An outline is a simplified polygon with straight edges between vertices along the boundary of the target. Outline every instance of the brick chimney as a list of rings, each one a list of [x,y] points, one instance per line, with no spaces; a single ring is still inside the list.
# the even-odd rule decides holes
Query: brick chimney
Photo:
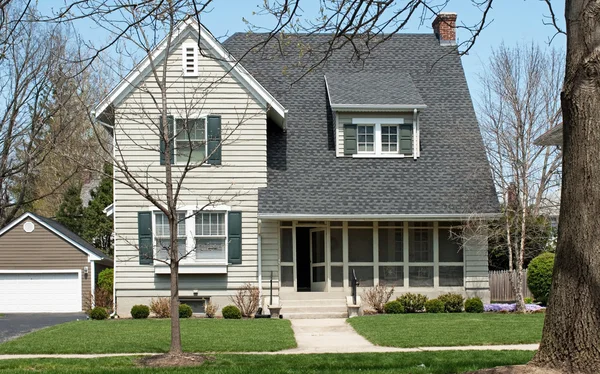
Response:
[[[441,45],[456,45],[456,25],[457,13],[440,12],[436,17],[432,24],[435,36],[437,37]]]

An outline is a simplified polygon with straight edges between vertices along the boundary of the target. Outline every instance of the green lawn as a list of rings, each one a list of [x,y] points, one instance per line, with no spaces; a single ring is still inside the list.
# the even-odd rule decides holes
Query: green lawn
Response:
[[[414,314],[384,315],[356,317],[348,320],[355,330],[375,345],[395,347],[455,346],[474,345],[490,345],[535,343],[540,342],[544,318],[544,314],[526,314],[522,315],[486,313],[480,314],[461,313],[453,314],[429,314]]]
[[[56,373],[213,373],[223,374],[236,373],[268,374],[289,373],[357,373],[438,374],[457,373],[489,367],[527,363],[533,356],[533,352],[521,351],[445,351],[443,352],[339,354],[309,355],[217,355],[214,361],[208,362],[199,367],[167,369],[151,369],[135,367],[135,357],[122,357],[91,359],[34,359],[0,360],[0,373],[29,373],[33,372]]]
[[[84,321],[70,322],[40,330],[0,345],[0,354],[37,354],[80,353],[122,353],[167,352],[170,342],[170,319],[131,320]],[[244,320],[202,319],[187,319],[181,321],[182,346],[185,351],[194,352],[225,352],[274,351],[296,347],[296,344],[289,320],[274,320],[266,319]]]

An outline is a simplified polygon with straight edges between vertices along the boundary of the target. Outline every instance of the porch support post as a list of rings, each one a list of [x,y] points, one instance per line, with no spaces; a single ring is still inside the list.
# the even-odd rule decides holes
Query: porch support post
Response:
[[[348,222],[344,220],[342,224],[343,236],[342,244],[343,254],[343,286],[345,292],[349,289],[349,268],[348,263],[349,259],[348,252]]]
[[[378,221],[374,221],[373,224],[373,261],[374,265],[373,278],[374,286],[377,286],[379,283],[379,265],[378,250],[379,246],[378,241],[379,243],[378,230]]]
[[[439,289],[439,232],[438,228],[440,223],[436,220],[433,224],[433,252],[434,272],[433,277],[434,275],[434,289]]]

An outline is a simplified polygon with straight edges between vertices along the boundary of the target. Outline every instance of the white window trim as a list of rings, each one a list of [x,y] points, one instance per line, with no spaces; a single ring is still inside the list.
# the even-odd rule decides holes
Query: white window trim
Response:
[[[198,45],[195,43],[182,43],[182,71],[184,77],[195,77],[199,75],[199,63],[198,54],[199,56]],[[193,71],[188,71],[186,62],[187,56],[186,52],[188,48],[193,48],[193,62],[194,66]]]
[[[189,117],[173,115],[173,135],[174,133],[173,144],[174,149],[173,152],[174,157],[173,164],[176,165],[186,165],[187,159],[182,162],[178,162],[177,157],[177,120],[197,120],[202,119],[204,123],[204,147],[205,159],[208,152],[207,145],[208,145],[207,124],[207,119],[208,115],[206,113],[205,115],[189,116]],[[213,166],[205,162],[204,161],[201,166]]]
[[[352,124],[361,125],[370,125],[374,126],[375,130],[374,132],[375,142],[374,152],[357,151],[357,153],[352,155],[353,158],[402,158],[414,156],[415,160],[418,156],[418,127],[416,121],[412,122],[413,130],[413,150],[412,155],[395,152],[382,152],[381,129],[382,125],[398,125],[397,136],[397,147],[400,148],[400,130],[399,126],[405,123],[404,118],[377,118],[357,117],[352,119]],[[413,117],[416,118],[416,113]]]
[[[228,262],[228,244],[229,240],[228,231],[228,213],[231,209],[231,207],[223,205],[202,208],[202,210],[196,206],[183,206],[177,209],[177,213],[185,213],[186,250],[187,256],[181,260],[180,265],[222,265],[227,266]],[[224,237],[225,243],[225,252],[224,259],[220,260],[210,259],[208,260],[196,259],[195,246],[195,212],[205,212],[224,213],[224,217],[225,233]],[[154,247],[157,239],[156,232],[156,214],[162,212],[157,208],[153,206],[150,210],[152,213],[152,242]],[[205,237],[217,238],[216,236],[202,236]],[[154,266],[165,266],[161,263]],[[217,237],[222,238],[222,236]]]

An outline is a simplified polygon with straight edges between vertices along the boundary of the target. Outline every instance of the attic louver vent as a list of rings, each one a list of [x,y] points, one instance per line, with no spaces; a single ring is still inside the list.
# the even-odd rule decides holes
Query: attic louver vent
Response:
[[[198,46],[195,44],[184,44],[182,47],[182,64],[184,76],[198,76]]]

